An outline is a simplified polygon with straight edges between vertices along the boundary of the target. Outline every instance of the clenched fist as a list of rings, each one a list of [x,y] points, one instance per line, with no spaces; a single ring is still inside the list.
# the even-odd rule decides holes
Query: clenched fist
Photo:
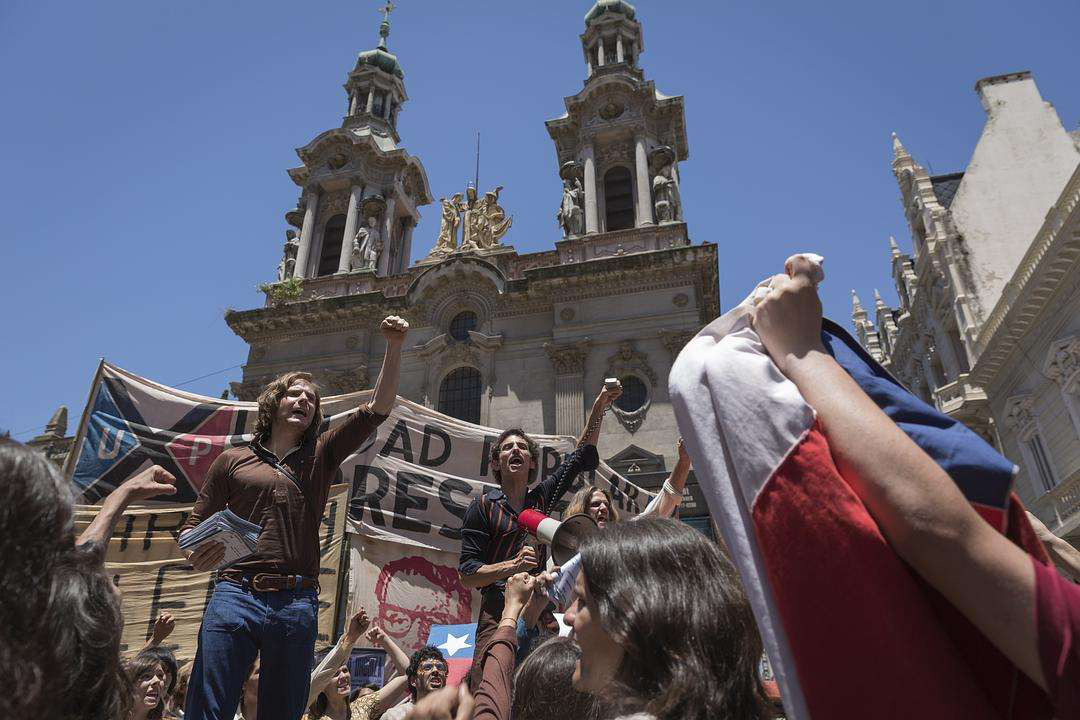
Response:
[[[398,316],[392,315],[385,318],[380,325],[380,331],[388,344],[391,345],[400,346],[404,341],[409,328],[409,323],[404,319]]]

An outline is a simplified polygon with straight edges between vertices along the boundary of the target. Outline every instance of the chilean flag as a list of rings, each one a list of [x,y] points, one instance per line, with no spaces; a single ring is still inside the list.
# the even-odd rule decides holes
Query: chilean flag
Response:
[[[427,643],[439,649],[448,663],[448,670],[447,685],[458,685],[468,674],[473,662],[475,641],[476,623],[452,625],[436,625],[432,626]]]
[[[814,411],[770,359],[748,321],[754,298],[765,291],[764,283],[745,301],[704,328],[683,350],[670,371],[669,388],[678,423],[708,503],[747,591],[789,718],[1021,718],[1050,717],[1045,695],[948,603],[909,569],[888,545],[870,514],[838,471]],[[974,433],[907,392],[841,328],[825,320],[822,336],[827,349],[871,398],[948,473],[985,520],[1045,563],[1045,554],[1011,489],[1016,468]]]

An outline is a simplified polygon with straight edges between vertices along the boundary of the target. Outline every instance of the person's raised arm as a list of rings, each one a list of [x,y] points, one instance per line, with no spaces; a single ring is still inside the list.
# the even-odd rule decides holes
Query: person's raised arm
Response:
[[[492,640],[485,650],[481,663],[481,679],[476,690],[474,720],[509,720],[517,644],[517,625],[523,611],[530,601],[538,587],[535,579],[527,573],[514,574],[507,582],[502,616]]]
[[[676,464],[671,473],[662,486],[661,491],[639,516],[671,517],[682,501],[682,496],[686,480],[691,469],[691,462],[684,445],[683,439],[680,437],[677,443],[677,450],[678,458]]]
[[[161,612],[155,622],[151,637],[147,642],[143,649],[159,646],[172,632],[175,626],[175,621],[169,611]]]
[[[958,609],[1017,666],[1034,681],[1046,688],[1038,650],[1035,608],[1035,571],[1030,557],[979,517],[947,474],[884,413],[825,350],[821,338],[821,304],[809,274],[809,266],[798,258],[796,267],[788,269],[792,276],[774,276],[771,289],[754,311],[753,326],[776,365],[796,385],[806,402],[814,408],[839,470],[869,510],[895,551]]]
[[[365,634],[365,638],[371,643],[380,647],[385,650],[399,672],[406,673],[410,663],[410,657],[380,628],[376,626],[371,626]]]
[[[397,394],[400,375],[401,352],[409,327],[408,322],[397,316],[387,316],[380,325],[380,331],[386,341],[386,347],[382,367],[376,382],[371,404],[372,411],[380,415],[389,415]]]
[[[368,625],[369,620],[365,610],[361,607],[351,618],[345,631],[331,650],[313,671],[310,679],[309,694],[305,707],[310,706],[325,688],[341,666],[348,660],[352,649],[362,636]]]
[[[586,444],[596,445],[604,416],[611,404],[624,392],[620,384],[610,388],[605,384],[596,398],[591,408],[588,420],[577,442],[577,448]]]
[[[176,493],[175,480],[174,476],[159,466],[155,465],[142,471],[124,482],[106,497],[101,509],[77,540],[76,546],[91,544],[104,549],[119,518],[130,504],[161,495],[172,495]]]

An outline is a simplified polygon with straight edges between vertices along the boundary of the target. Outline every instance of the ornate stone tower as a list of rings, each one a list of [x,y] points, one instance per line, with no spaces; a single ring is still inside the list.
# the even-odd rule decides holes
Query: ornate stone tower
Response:
[[[413,229],[419,218],[418,207],[432,202],[424,165],[398,145],[397,116],[407,98],[401,64],[388,49],[390,4],[386,5],[379,29],[377,48],[361,52],[345,82],[346,114],[340,127],[322,133],[296,151],[303,165],[289,170],[290,178],[303,189],[296,209],[286,213],[286,221],[296,229],[289,232],[284,257],[278,271],[279,282],[293,277],[305,279],[304,290],[311,296],[322,296],[333,290],[330,286],[347,282],[370,286],[375,278],[405,273],[409,263]]]
[[[680,198],[678,162],[688,159],[683,97],[669,97],[657,91],[652,81],[646,81],[638,60],[644,50],[642,25],[636,20],[634,7],[622,0],[599,0],[585,16],[585,32],[580,36],[587,74],[583,90],[565,99],[566,114],[545,124],[555,144],[558,165],[564,188],[559,214],[565,240],[558,245],[563,263],[688,244]]]

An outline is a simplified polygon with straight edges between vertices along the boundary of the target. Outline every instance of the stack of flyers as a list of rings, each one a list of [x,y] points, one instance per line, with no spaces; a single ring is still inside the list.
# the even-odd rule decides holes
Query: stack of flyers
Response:
[[[181,549],[193,550],[208,542],[217,542],[224,545],[225,551],[223,561],[214,569],[220,569],[250,555],[255,552],[261,527],[241,518],[226,508],[201,521],[196,527],[182,535],[178,543]]]

